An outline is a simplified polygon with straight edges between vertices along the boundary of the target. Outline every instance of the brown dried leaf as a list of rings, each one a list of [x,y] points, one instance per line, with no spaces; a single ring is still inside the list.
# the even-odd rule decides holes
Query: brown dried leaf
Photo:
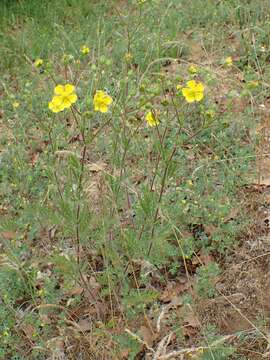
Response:
[[[87,165],[89,166],[87,166],[90,171],[95,172],[104,171],[106,169],[107,165],[106,163],[102,161],[99,161],[95,163],[91,163]]]
[[[65,347],[63,338],[59,337],[55,337],[48,340],[46,344],[48,349],[49,349],[54,353],[59,352],[63,352]]]
[[[176,299],[180,297],[178,296],[189,288],[188,280],[184,279],[186,281],[181,282],[179,281],[178,283],[172,282],[169,283],[163,292],[160,297],[160,300],[164,302],[164,303],[168,303],[173,301],[177,303],[177,301]]]
[[[205,226],[204,224],[204,229],[205,233],[211,236],[217,231],[217,227],[215,225],[211,224],[206,224]]]
[[[207,265],[214,261],[214,259],[212,255],[208,254],[201,254],[199,255],[201,262],[205,265]]]
[[[32,166],[36,166],[35,165],[37,162],[39,158],[40,155],[37,151],[36,153],[31,154],[30,159],[30,163]]]
[[[188,326],[195,328],[200,328],[200,323],[195,315],[191,312],[190,312],[185,315],[183,320],[185,325]]]
[[[214,261],[213,256],[209,254],[205,254],[200,252],[197,256],[193,256],[192,259],[192,264],[196,266],[203,265],[207,265],[212,262]]]
[[[0,235],[2,237],[6,240],[13,240],[17,236],[16,232],[8,231],[4,232],[1,232]]]
[[[260,185],[270,186],[270,178],[266,178],[264,179],[260,179]]]
[[[190,326],[183,326],[182,328],[182,332],[184,336],[191,338],[192,338],[197,335],[198,331],[198,329],[196,328],[194,328]]]
[[[120,356],[121,359],[126,360],[128,359],[130,351],[130,349],[125,349],[121,351]]]
[[[92,328],[91,324],[91,320],[89,319],[82,319],[77,323],[79,331],[84,332],[90,331]]]
[[[35,332],[35,327],[33,325],[29,324],[25,324],[22,328],[23,331],[27,338],[33,340],[33,335]]]
[[[70,291],[65,294],[70,297],[73,296],[77,296],[82,294],[84,290],[82,287],[77,287],[70,290]]]
[[[139,330],[139,334],[140,336],[149,347],[152,347],[153,344],[155,339],[155,334],[153,334],[151,330],[147,327],[145,326],[141,326]]]
[[[186,313],[183,320],[183,324],[184,324],[182,327],[183,334],[188,337],[194,337],[198,332],[200,328],[200,323],[195,315],[190,311]]]

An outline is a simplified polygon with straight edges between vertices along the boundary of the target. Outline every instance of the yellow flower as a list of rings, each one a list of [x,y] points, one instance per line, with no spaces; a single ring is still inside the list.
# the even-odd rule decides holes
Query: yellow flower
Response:
[[[60,112],[64,110],[64,106],[63,106],[61,98],[57,96],[54,96],[51,102],[49,102],[48,106],[51,111],[55,113],[56,113]]]
[[[198,70],[197,66],[192,64],[192,65],[189,66],[188,71],[190,74],[195,74],[199,71]]]
[[[226,58],[225,61],[226,66],[231,67],[233,65],[233,61],[231,56],[230,56]]]
[[[20,105],[20,103],[16,101],[12,103],[13,108],[18,108]]]
[[[191,80],[187,82],[187,87],[186,87],[182,89],[182,93],[188,103],[191,103],[195,101],[198,102],[202,100],[204,96],[204,87],[202,83],[200,82],[196,82],[195,80]]]
[[[157,126],[160,122],[152,111],[150,111],[147,113],[145,118],[149,126],[152,127]]]
[[[88,47],[84,45],[83,45],[80,50],[80,52],[84,55],[85,55],[89,54],[90,50],[89,47]]]
[[[109,106],[112,102],[113,101],[112,98],[103,91],[101,90],[97,90],[94,96],[93,103],[94,101],[94,110],[97,111],[104,113],[108,112],[108,108]]]
[[[133,57],[133,55],[129,52],[127,53],[126,53],[124,57],[126,62],[129,63],[132,61]]]
[[[75,88],[74,86],[70,84],[65,84],[67,85],[57,85],[54,90],[55,95],[52,100],[48,105],[50,110],[56,113],[62,111],[67,108],[68,108],[74,103],[77,101],[77,96],[75,92]]]
[[[36,68],[38,68],[42,66],[43,64],[43,60],[39,58],[35,60],[34,64]]]

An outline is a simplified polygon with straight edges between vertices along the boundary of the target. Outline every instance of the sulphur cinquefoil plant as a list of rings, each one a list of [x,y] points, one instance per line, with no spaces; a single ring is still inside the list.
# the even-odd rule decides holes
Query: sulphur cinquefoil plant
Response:
[[[237,31],[244,29],[235,6],[225,2],[214,6],[211,1],[167,2],[157,0],[129,1],[123,5],[117,1],[91,2],[84,0],[52,1],[52,5],[23,0],[15,4],[3,1],[4,16],[0,14],[0,54],[1,92],[5,97],[1,100],[0,185],[0,228],[1,246],[0,269],[0,323],[0,359],[138,359],[149,355],[158,360],[162,340],[164,356],[172,349],[188,348],[183,354],[203,359],[221,352],[224,359],[234,353],[231,347],[226,345],[227,338],[216,343],[203,334],[203,320],[193,314],[180,311],[188,298],[188,309],[194,309],[204,301],[214,301],[219,294],[216,285],[222,270],[222,262],[230,255],[247,220],[240,211],[233,215],[239,207],[238,190],[252,174],[254,155],[254,104],[266,94],[257,73],[258,57],[253,56],[244,34],[238,38],[245,43],[246,53],[239,59],[228,43],[228,23]],[[266,15],[248,3],[248,10],[256,13],[257,22]],[[215,30],[217,26],[225,27],[224,34]],[[197,47],[201,57],[195,58]],[[241,8],[248,17],[249,11]]]

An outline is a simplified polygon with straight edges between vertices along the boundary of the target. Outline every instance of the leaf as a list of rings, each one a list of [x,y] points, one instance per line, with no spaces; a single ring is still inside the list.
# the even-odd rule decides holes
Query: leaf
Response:
[[[196,256],[193,256],[192,259],[192,264],[196,266],[203,265],[207,265],[212,262],[214,261],[214,260],[213,256],[209,254],[205,254],[201,252]]]
[[[29,324],[25,324],[22,328],[23,331],[27,338],[33,340],[33,335],[35,332],[35,327],[33,325]]]
[[[152,347],[153,344],[155,339],[155,335],[149,328],[145,326],[141,326],[139,330],[139,334],[140,336],[149,347]]]
[[[130,349],[126,349],[122,350],[120,354],[120,358],[124,360],[127,360],[130,352]]]
[[[195,315],[191,312],[190,312],[185,315],[183,321],[184,319],[184,324],[186,324],[186,326],[190,326],[194,328],[200,328],[200,323]]]
[[[16,232],[8,231],[4,232],[1,232],[0,235],[2,237],[6,240],[13,240],[17,236]]]
[[[70,296],[77,296],[82,294],[84,290],[82,287],[77,287],[72,289],[65,295],[72,297]]]
[[[78,327],[78,330],[82,332],[86,332],[91,330],[92,328],[91,321],[88,317],[87,319],[82,319],[77,323]]]
[[[90,171],[95,172],[104,171],[107,166],[107,164],[106,163],[102,161],[98,161],[98,162],[88,164],[88,166],[87,166]]]
[[[190,311],[186,313],[184,317],[183,322],[182,330],[184,335],[191,338],[197,334],[201,326],[200,327],[200,323],[197,318],[193,312]]]
[[[63,338],[59,336],[59,337],[52,338],[47,341],[46,346],[47,348],[51,350],[53,354],[57,354],[58,355],[57,358],[59,359],[62,354],[63,354],[64,348],[65,347]],[[62,356],[61,358],[63,358]],[[54,356],[53,357],[54,359]]]
[[[169,283],[163,292],[160,297],[160,300],[165,303],[174,302],[172,303],[178,304],[180,305],[179,301],[180,297],[180,294],[189,289],[189,285],[188,281],[184,278],[185,279],[179,279],[179,281],[178,283],[172,282]]]
[[[30,160],[30,164],[33,166],[35,166],[39,158],[40,154],[37,152],[32,154],[31,153]]]
[[[270,178],[266,178],[264,179],[260,179],[259,184],[261,185],[270,186]]]

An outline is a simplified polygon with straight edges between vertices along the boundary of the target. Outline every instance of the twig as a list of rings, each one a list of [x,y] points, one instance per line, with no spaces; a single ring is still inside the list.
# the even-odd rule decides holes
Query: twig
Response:
[[[186,348],[179,350],[173,351],[169,353],[164,355],[160,354],[162,349],[166,349],[169,343],[168,339],[172,337],[172,333],[162,339],[158,346],[158,348],[153,358],[153,360],[166,360],[177,357],[181,356],[180,360],[184,358],[182,357],[187,354],[198,353],[203,353],[204,350],[209,350],[207,349],[215,347],[218,345],[235,336],[234,334],[228,335],[221,338],[215,341],[208,346],[202,346],[196,347]],[[165,344],[166,341],[166,346]]]
[[[133,333],[128,329],[125,329],[125,333],[126,332],[133,338],[143,345],[150,351],[153,353],[155,353],[154,349],[152,348],[143,340],[137,335]]]

